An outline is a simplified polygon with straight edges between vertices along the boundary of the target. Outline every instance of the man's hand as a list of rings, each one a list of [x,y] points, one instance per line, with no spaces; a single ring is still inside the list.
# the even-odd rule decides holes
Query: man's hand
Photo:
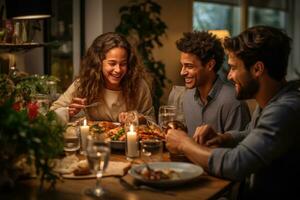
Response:
[[[217,136],[219,136],[218,135],[213,128],[209,125],[204,125],[197,127],[194,135],[193,136],[194,141],[202,145],[206,145],[207,147],[207,141],[208,141],[213,138]]]
[[[225,133],[224,134],[218,133],[219,134],[215,137],[207,141],[205,144],[210,147],[216,147],[225,146],[231,142],[232,138],[231,134]]]
[[[81,109],[85,107],[86,103],[86,98],[81,98],[75,97],[74,99],[73,97],[71,104],[69,106],[69,116],[72,117],[78,113]]]
[[[186,142],[192,141],[191,140],[184,131],[180,130],[173,129],[169,129],[166,136],[166,146],[171,153],[182,153],[182,145]]]
[[[232,136],[230,134],[226,133],[222,134],[223,133],[216,133],[213,128],[209,125],[202,125],[204,126],[197,127],[197,128],[193,137],[194,141],[195,141],[200,144],[203,145],[210,147],[219,147],[226,144],[227,143],[232,139]]]

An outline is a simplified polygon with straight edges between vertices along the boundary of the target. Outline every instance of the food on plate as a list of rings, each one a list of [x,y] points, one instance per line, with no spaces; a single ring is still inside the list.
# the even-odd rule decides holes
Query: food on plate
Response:
[[[109,138],[113,141],[125,141],[125,131],[123,127],[121,126],[114,128],[110,130],[106,133],[108,138]]]
[[[89,122],[90,127],[90,131],[93,133],[105,133],[107,138],[111,140],[112,141],[125,141],[126,137],[124,128],[120,123],[104,121],[100,121],[102,122]],[[138,126],[136,130],[141,140],[152,139],[165,139],[165,135],[164,134],[158,126],[153,123],[151,124],[143,124]]]
[[[79,160],[77,167],[74,171],[75,172],[73,172],[75,176],[78,176],[87,175],[91,174],[87,160],[81,160],[80,162]]]
[[[101,134],[99,133],[104,133],[110,130],[120,126],[120,124],[118,123],[106,121],[102,121],[98,122],[89,121],[88,124],[90,126],[90,130],[92,133],[96,133]]]
[[[158,181],[161,180],[175,180],[180,178],[180,174],[176,171],[173,169],[168,168],[162,169],[153,169],[149,167],[145,166],[145,167],[139,170],[136,170],[136,173],[140,175],[143,179],[150,180]]]
[[[165,139],[165,135],[164,134],[157,126],[151,125],[147,126],[149,125],[139,125],[137,131],[139,136],[141,140],[152,139]]]
[[[105,130],[103,131],[107,131],[120,126],[120,124],[115,122],[103,121],[102,121],[97,124]]]

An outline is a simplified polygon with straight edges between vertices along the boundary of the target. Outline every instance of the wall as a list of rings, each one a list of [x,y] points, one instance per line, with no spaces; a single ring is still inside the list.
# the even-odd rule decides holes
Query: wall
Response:
[[[86,49],[90,46],[95,38],[99,35],[103,33],[103,7],[103,1],[106,1],[104,0],[89,0],[85,1],[85,48]]]
[[[180,70],[181,68],[179,60],[179,52],[176,47],[175,42],[177,40],[181,37],[183,32],[191,31],[192,27],[193,1],[191,0],[161,0],[157,1],[162,7],[162,20],[166,23],[168,27],[167,34],[166,38],[163,38],[162,42],[164,45],[163,47],[155,50],[154,54],[155,58],[163,61],[166,65],[166,74],[168,78],[173,82],[168,84],[165,90],[163,98],[161,99],[162,103],[166,103],[169,92],[172,85],[184,85],[183,80],[180,75]]]

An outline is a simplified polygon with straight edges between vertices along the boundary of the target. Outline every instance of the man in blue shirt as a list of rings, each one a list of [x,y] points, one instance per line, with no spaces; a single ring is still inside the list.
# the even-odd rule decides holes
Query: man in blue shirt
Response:
[[[300,177],[299,165],[300,161],[300,128],[299,124],[300,114],[300,93],[297,84],[286,82],[285,77],[287,70],[291,39],[282,31],[273,27],[257,26],[246,30],[236,37],[226,39],[224,44],[228,54],[228,61],[230,68],[228,78],[235,83],[235,88],[238,99],[247,99],[254,98],[257,102],[258,106],[253,115],[250,123],[245,131],[230,131],[223,134],[217,134],[208,124],[196,130],[198,137],[197,143],[186,136],[184,132],[178,130],[170,129],[167,135],[167,147],[172,152],[182,152],[193,162],[204,167],[210,174],[233,180],[243,181],[240,190],[240,199],[289,199],[298,193],[299,185],[292,180],[298,181]]]

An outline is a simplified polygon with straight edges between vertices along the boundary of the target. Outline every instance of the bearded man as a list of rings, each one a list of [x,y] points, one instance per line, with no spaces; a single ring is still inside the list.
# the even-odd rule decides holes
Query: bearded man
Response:
[[[197,143],[180,130],[169,129],[167,135],[167,148],[174,153],[183,152],[191,161],[204,167],[210,174],[224,178],[242,182],[238,199],[291,199],[298,195],[299,186],[291,181],[300,179],[299,165],[300,161],[300,128],[299,124],[300,114],[300,94],[297,83],[287,82],[285,78],[287,72],[288,60],[291,48],[291,39],[282,31],[276,28],[265,26],[255,26],[244,31],[235,37],[226,39],[224,44],[228,57],[229,70],[228,79],[234,82],[238,100],[254,98],[258,105],[252,116],[252,120],[244,131],[229,131],[223,134],[216,133],[210,125],[204,125],[196,130],[197,138]]]

